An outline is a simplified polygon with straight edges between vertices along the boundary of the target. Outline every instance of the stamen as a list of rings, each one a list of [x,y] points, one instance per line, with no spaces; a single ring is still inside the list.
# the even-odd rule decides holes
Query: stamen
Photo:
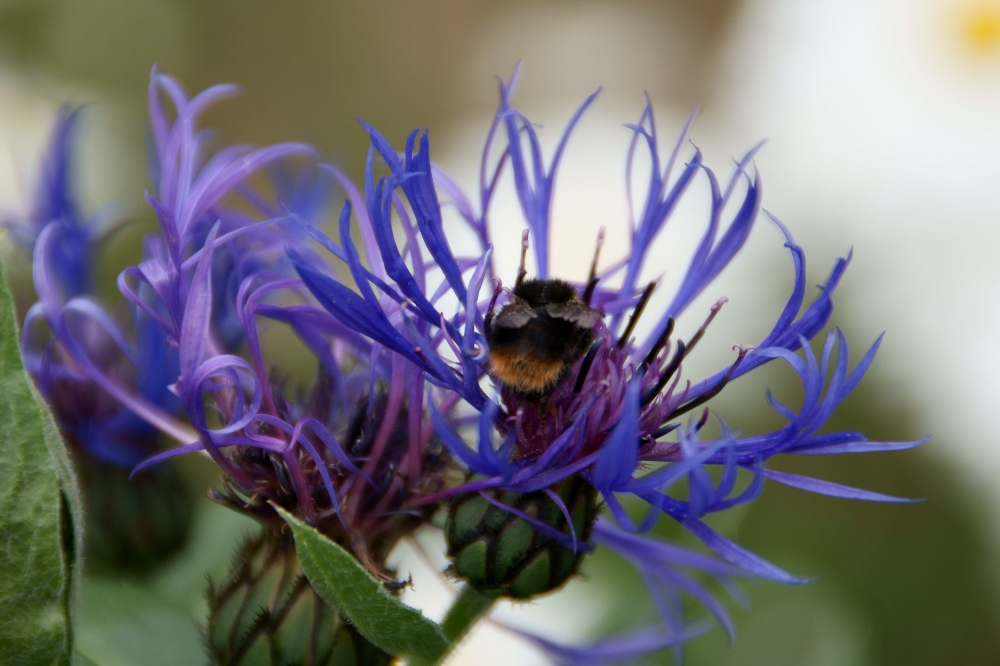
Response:
[[[526,257],[529,245],[529,230],[525,229],[522,233],[522,238],[521,242],[522,246],[518,273],[515,282],[514,289],[517,290],[522,283],[527,272],[526,269]]]
[[[708,407],[705,407],[701,416],[695,426],[695,432],[699,432],[703,428],[707,422],[709,415],[710,411]]]
[[[657,339],[641,365],[648,367],[658,355],[674,330],[675,322],[674,318],[670,317],[664,330]]]
[[[643,393],[643,406],[649,403],[663,388],[680,366],[681,362],[693,349],[703,336],[709,326],[717,315],[722,306],[729,300],[725,297],[721,297],[710,309],[710,314],[695,334],[686,344],[682,341],[678,341],[675,355],[661,377],[654,386]],[[652,360],[647,356],[648,362]],[[672,328],[668,323],[668,329]]]
[[[688,341],[687,345],[688,353],[692,350],[697,343],[704,335],[708,327],[717,315],[723,305],[728,301],[728,297],[722,297],[711,307],[709,316],[693,337]]]
[[[599,228],[595,252],[588,280],[593,280],[596,276],[599,257],[600,252],[604,243],[606,231],[606,227],[603,225]]]
[[[572,392],[577,393],[581,391],[595,357],[605,339],[601,337],[596,340],[592,344],[586,355],[582,364],[576,381]]]
[[[421,346],[414,346],[413,350],[415,354],[420,360],[424,362],[427,367],[432,368],[434,367],[428,357],[424,352]],[[368,415],[371,416],[371,411]],[[371,404],[369,408],[371,409]]]
[[[733,347],[739,349],[738,357],[720,380],[710,389],[705,393],[688,403],[679,407],[664,419],[665,422],[683,414],[703,404],[720,393],[728,383],[736,369],[741,364],[748,352],[756,348],[752,347],[753,346],[744,348],[738,345]]]
[[[605,239],[606,227],[602,225],[599,230],[595,252],[590,272],[588,279],[588,283],[583,296],[583,300],[585,304],[590,305],[594,292],[599,281],[597,274],[597,270],[599,255]]]
[[[269,453],[268,458],[275,473],[276,480],[283,493],[290,496],[295,496],[294,489],[294,485],[289,475],[288,470],[280,456],[275,453]]]
[[[589,280],[584,292],[582,300],[585,304],[589,306],[591,304],[592,298],[599,280],[599,279],[596,275]]]
[[[656,285],[656,281],[651,281],[643,292],[629,319],[626,327],[619,339],[617,343],[617,348],[622,349],[632,334],[637,323],[647,304]]]
[[[670,425],[663,426],[649,434],[651,438],[657,439],[662,436],[668,434],[673,431],[680,427],[681,423],[668,424]]]
[[[680,366],[686,353],[686,344],[682,341],[678,341],[676,350],[672,359],[665,369],[660,378],[653,387],[647,388],[642,395],[642,405],[645,406],[655,398],[663,389]]]

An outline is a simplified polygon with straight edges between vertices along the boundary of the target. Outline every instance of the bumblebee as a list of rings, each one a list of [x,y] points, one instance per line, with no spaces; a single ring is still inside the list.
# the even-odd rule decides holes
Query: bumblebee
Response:
[[[568,283],[557,279],[540,280],[531,279],[520,282],[512,291],[509,302],[486,324],[486,338],[490,348],[489,357],[491,375],[519,395],[532,401],[544,401],[565,377],[569,369],[587,350],[593,339],[593,328],[601,315],[578,298],[575,288]]]
[[[526,400],[540,403],[545,401],[566,376],[571,367],[587,350],[593,340],[593,327],[603,315],[589,306],[589,301],[597,280],[593,276],[582,301],[570,283],[557,279],[524,279],[526,272],[524,267],[527,248],[527,231],[522,240],[521,266],[509,302],[494,316],[490,311],[485,319],[484,333],[489,346],[490,375],[505,387]]]

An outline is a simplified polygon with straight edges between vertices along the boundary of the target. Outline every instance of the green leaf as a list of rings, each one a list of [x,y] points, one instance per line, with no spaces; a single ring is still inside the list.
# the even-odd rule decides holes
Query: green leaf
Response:
[[[420,611],[407,606],[394,597],[349,553],[314,529],[279,507],[275,507],[292,529],[299,561],[313,588],[352,623],[363,636],[383,650],[396,655],[402,655],[424,661],[435,661],[449,651],[450,645],[440,626],[423,616]]]
[[[82,538],[82,509],[73,470],[51,414],[25,371],[22,363],[14,305],[0,264],[0,664],[69,664],[73,653],[72,621],[78,595]]]

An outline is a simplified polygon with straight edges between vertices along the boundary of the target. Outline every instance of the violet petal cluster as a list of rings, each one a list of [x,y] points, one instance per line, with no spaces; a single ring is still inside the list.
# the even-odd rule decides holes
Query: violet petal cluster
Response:
[[[133,396],[169,423],[180,407],[176,397],[167,389],[177,376],[178,358],[176,351],[167,347],[160,327],[142,312],[114,313],[95,292],[96,273],[107,239],[121,222],[105,210],[86,216],[80,207],[73,180],[76,155],[75,139],[82,111],[65,107],[60,110],[39,166],[32,207],[28,215],[6,219],[4,225],[21,246],[32,255],[32,276],[39,301],[27,311],[22,332],[22,349],[28,371],[34,375],[42,392],[52,404],[62,432],[100,461],[131,468],[156,450],[157,429],[115,398],[115,394]],[[113,391],[92,389],[94,377]]]
[[[572,131],[597,94],[590,96],[574,114],[547,164],[534,125],[510,104],[513,85],[500,82],[501,101],[483,150],[478,192],[471,196],[431,160],[428,133],[414,130],[399,153],[369,124],[371,143],[362,194],[344,178],[374,271],[366,272],[353,251],[345,254],[359,294],[298,259],[295,266],[317,300],[344,325],[396,352],[421,369],[439,393],[434,421],[442,442],[467,469],[470,478],[423,500],[429,501],[478,494],[574,552],[590,547],[578,541],[564,507],[566,529],[558,529],[499,500],[500,494],[551,493],[563,481],[580,476],[597,490],[611,515],[597,519],[592,538],[635,564],[648,582],[662,621],[662,625],[583,650],[548,647],[574,664],[626,659],[683,642],[695,630],[682,613],[682,594],[695,598],[729,631],[732,627],[721,604],[685,568],[728,582],[732,576],[755,576],[785,583],[805,582],[715,531],[702,518],[756,499],[767,479],[820,494],[873,501],[902,502],[906,500],[770,469],[766,463],[778,454],[836,454],[906,449],[923,442],[871,442],[858,432],[818,433],[833,411],[859,383],[875,357],[878,340],[853,369],[849,367],[847,343],[839,329],[828,332],[818,359],[809,343],[827,327],[833,310],[833,295],[851,257],[839,259],[815,301],[805,307],[805,254],[779,219],[767,214],[783,233],[794,266],[794,288],[770,333],[754,347],[735,347],[735,361],[707,378],[685,378],[684,364],[725,299],[711,308],[705,324],[685,341],[674,333],[675,322],[739,253],[761,212],[761,182],[752,162],[759,145],[737,160],[733,174],[722,181],[703,161],[698,148],[683,163],[681,157],[691,120],[667,155],[662,155],[650,101],[633,126],[625,177],[630,194],[635,157],[644,151],[652,167],[643,198],[634,206],[627,259],[594,274],[591,284],[577,284],[578,293],[607,317],[593,327],[595,343],[540,406],[494,377],[495,399],[483,391],[491,367],[483,325],[507,299],[492,262],[489,210],[498,182],[508,165],[531,240],[538,279],[549,279],[551,214],[555,177]],[[788,424],[772,433],[739,437],[720,419],[722,436],[708,441],[698,435],[709,414],[703,405],[731,381],[779,357],[798,374],[804,389],[803,403],[797,410],[767,399]],[[647,335],[634,339],[634,321],[655,285],[639,285],[651,248],[694,181],[706,178],[711,194],[709,217],[679,286]],[[704,542],[720,561],[639,536],[665,514]],[[442,205],[452,205],[480,242],[480,256],[455,256],[442,229]],[[470,448],[443,415],[460,399],[480,413],[475,445]],[[620,499],[632,495],[651,507],[647,520],[634,522]],[[382,158],[390,173],[375,180],[375,157]],[[688,489],[683,500],[669,491],[682,480]],[[345,209],[340,241],[351,244]],[[397,219],[403,231],[401,252],[393,224]],[[324,244],[340,258],[346,253],[327,239]],[[700,419],[681,418],[696,408],[704,408]],[[496,286],[492,294],[481,292],[487,279]],[[438,282],[426,282],[430,272],[438,273]]]
[[[186,453],[205,451],[224,472],[224,487],[213,491],[212,498],[251,514],[276,531],[284,524],[273,508],[280,506],[312,524],[353,553],[376,576],[393,579],[385,560],[397,540],[428,520],[437,504],[410,505],[411,498],[440,491],[450,461],[429,423],[423,399],[424,374],[390,349],[380,348],[307,300],[305,287],[285,257],[319,267],[324,264],[303,242],[319,234],[313,225],[326,212],[332,177],[315,167],[315,151],[305,144],[285,143],[258,149],[234,145],[206,155],[206,134],[196,128],[199,115],[212,104],[234,93],[233,86],[215,86],[189,99],[174,79],[154,73],[150,85],[150,114],[158,160],[159,188],[145,198],[157,215],[163,233],[146,238],[146,260],[120,274],[119,287],[126,298],[161,326],[168,344],[179,350],[179,373],[173,386],[194,433],[178,446],[142,461],[136,471]],[[298,391],[270,369],[260,337],[259,319],[285,323],[317,357],[318,375],[309,391]],[[358,265],[355,248],[348,240],[341,251]],[[168,123],[164,97],[174,108],[174,120]]]

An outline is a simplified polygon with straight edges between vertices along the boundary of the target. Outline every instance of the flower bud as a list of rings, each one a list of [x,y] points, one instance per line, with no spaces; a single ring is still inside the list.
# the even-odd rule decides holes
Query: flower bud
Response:
[[[85,550],[88,567],[109,571],[145,572],[175,552],[185,543],[192,519],[192,498],[176,469],[170,466],[144,472],[130,481],[128,468],[98,460],[80,449],[76,458],[85,506]]]
[[[206,641],[213,664],[232,666],[268,665],[272,664],[314,666],[388,666],[394,659],[367,641],[316,593],[306,578],[298,562],[292,537],[265,529],[260,536],[248,538],[238,551],[227,580],[218,587],[210,580],[208,594],[209,613]]]
[[[578,546],[576,551],[563,545],[554,537],[541,534],[526,521],[491,503],[478,493],[472,493],[458,497],[451,503],[446,528],[446,537],[454,571],[482,593],[526,599],[557,589],[578,570],[589,540],[596,515],[597,494],[591,485],[582,479],[574,477],[554,485],[552,489],[562,500],[571,518]],[[485,491],[495,500],[544,523],[572,538],[572,534],[563,511],[553,499],[543,491],[524,493]]]

